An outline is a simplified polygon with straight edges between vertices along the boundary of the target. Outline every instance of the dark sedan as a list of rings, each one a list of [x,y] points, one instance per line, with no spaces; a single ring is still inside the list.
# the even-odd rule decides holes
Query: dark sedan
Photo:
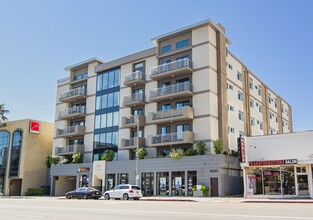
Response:
[[[94,188],[88,187],[80,187],[73,191],[67,192],[66,194],[66,198],[69,199],[75,198],[80,199],[87,199],[91,198],[94,199],[98,199],[102,196],[100,191]]]

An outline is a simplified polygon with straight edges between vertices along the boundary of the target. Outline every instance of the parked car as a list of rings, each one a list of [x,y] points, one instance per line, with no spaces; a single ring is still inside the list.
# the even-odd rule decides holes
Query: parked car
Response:
[[[114,188],[114,189],[104,192],[103,197],[104,195],[104,199],[109,200],[110,198],[127,200],[130,199],[139,200],[142,196],[141,190],[139,186],[135,185],[127,184],[123,184],[115,187]]]
[[[66,194],[66,198],[69,199],[75,198],[80,199],[90,199],[88,198],[98,199],[102,196],[100,191],[94,188],[90,187],[80,187],[73,191],[67,192]]]

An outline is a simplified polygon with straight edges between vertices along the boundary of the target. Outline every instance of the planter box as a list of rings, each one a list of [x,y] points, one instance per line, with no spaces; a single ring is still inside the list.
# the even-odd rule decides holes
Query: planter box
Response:
[[[193,197],[208,197],[209,196],[209,192],[204,193],[200,190],[196,190],[198,191],[193,191]]]

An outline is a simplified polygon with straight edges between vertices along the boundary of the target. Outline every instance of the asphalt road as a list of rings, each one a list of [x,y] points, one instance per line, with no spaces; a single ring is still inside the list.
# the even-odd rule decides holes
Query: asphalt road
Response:
[[[18,219],[29,220],[72,219],[79,220],[108,219],[112,220],[119,219],[135,220],[142,219],[165,219],[177,220],[188,219],[217,219],[221,220],[228,219],[252,220],[261,219],[283,219],[287,220],[292,219],[313,220],[313,204],[285,203],[244,203],[237,199],[225,199],[203,200],[199,202],[161,201],[147,201],[91,200],[69,200],[52,198],[20,199],[2,198],[0,201],[0,219],[7,220]]]

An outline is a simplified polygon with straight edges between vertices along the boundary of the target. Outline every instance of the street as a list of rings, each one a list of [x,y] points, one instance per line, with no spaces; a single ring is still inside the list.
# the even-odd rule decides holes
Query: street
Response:
[[[203,200],[196,202],[166,201],[144,201],[96,200],[68,200],[51,197],[52,198],[0,198],[0,219],[6,220],[17,219],[22,219],[26,220],[33,219],[86,219],[90,220],[95,219],[179,219],[250,219],[300,219],[313,220],[313,204],[285,203],[245,203],[242,199],[232,198],[219,198]]]

